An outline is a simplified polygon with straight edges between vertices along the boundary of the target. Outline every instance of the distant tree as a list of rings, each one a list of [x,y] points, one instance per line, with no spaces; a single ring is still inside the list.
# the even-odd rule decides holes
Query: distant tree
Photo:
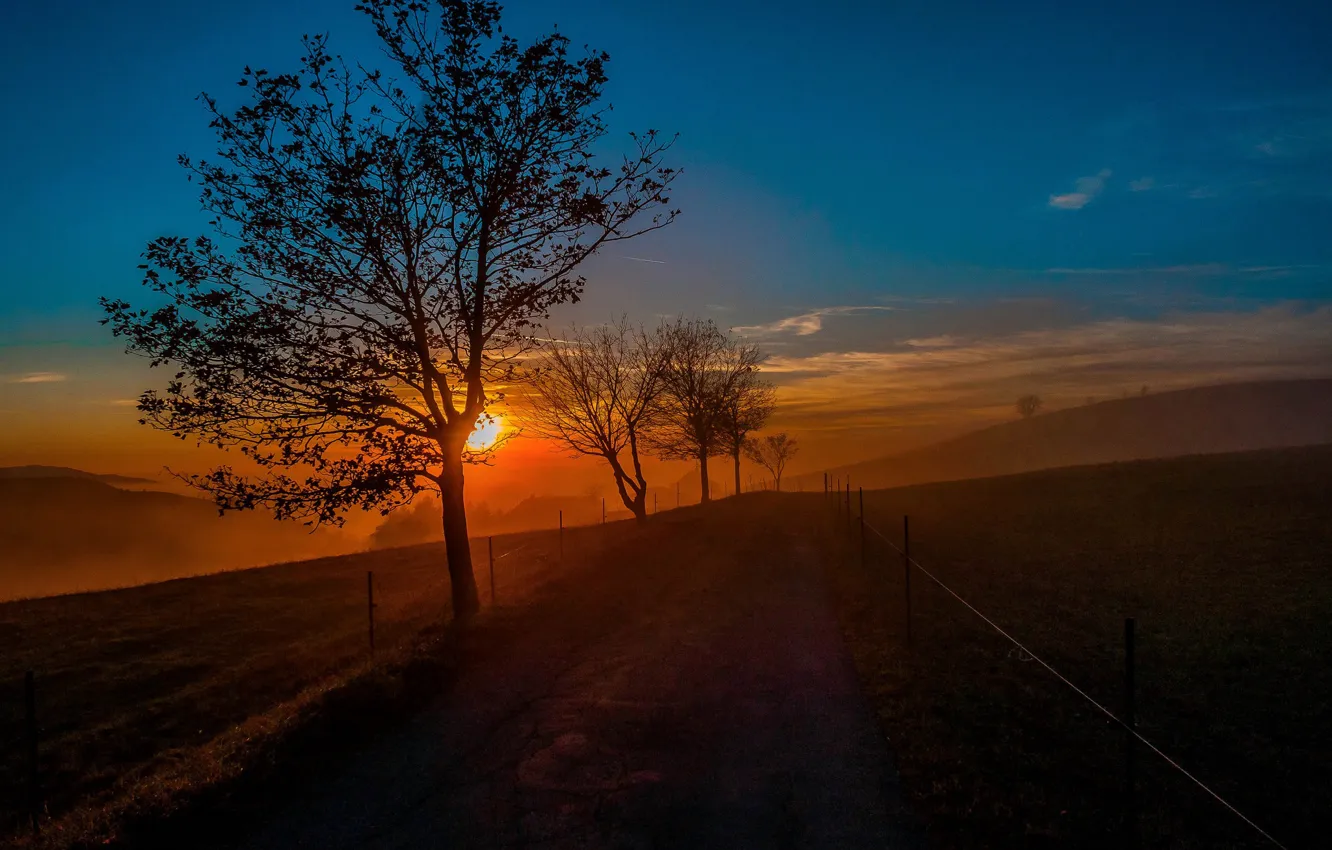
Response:
[[[654,430],[652,441],[659,456],[666,459],[693,459],[699,464],[701,498],[704,503],[712,499],[712,483],[709,479],[708,458],[725,453],[721,432],[725,411],[725,401],[757,365],[736,354],[733,341],[710,320],[688,319],[681,317],[662,328],[667,349],[666,367],[663,374],[665,408],[661,428]]]
[[[1147,385],[1143,385],[1140,390],[1140,396],[1144,397],[1148,394],[1149,390]]]
[[[183,437],[241,449],[264,473],[251,479],[226,466],[186,480],[211,494],[223,510],[270,506],[278,516],[338,523],[348,508],[394,510],[423,489],[440,493],[454,612],[461,617],[478,610],[464,502],[464,461],[486,459],[467,449],[468,437],[509,380],[532,327],[555,305],[579,300],[585,282],[576,269],[602,246],[665,226],[673,220],[667,193],[675,172],[659,163],[670,143],[648,131],[614,170],[601,166],[607,55],[597,52],[571,58],[568,38],[555,32],[524,46],[499,30],[500,6],[487,0],[360,0],[398,76],[397,80],[330,54],[325,37],[307,37],[300,70],[280,75],[247,68],[239,84],[250,91],[250,102],[229,113],[207,94],[202,97],[220,142],[217,161],[180,160],[199,185],[216,237],[159,237],[147,247],[144,284],[164,303],[146,310],[104,299],[107,320],[131,350],[175,371],[164,392],[148,391],[139,398],[145,422]]]
[[[780,491],[783,472],[788,462],[798,451],[797,441],[784,432],[748,439],[744,446],[745,453],[752,461],[766,468],[773,475],[774,489]]]
[[[721,400],[721,414],[718,425],[720,445],[723,452],[730,455],[733,461],[735,495],[741,492],[741,460],[746,441],[751,433],[762,429],[775,407],[775,387],[761,378],[759,370],[765,357],[756,345],[731,340],[725,356],[727,371],[736,375],[733,385]]]
[[[1030,394],[1021,397],[1017,400],[1016,407],[1020,415],[1024,418],[1029,418],[1033,416],[1040,410],[1043,405],[1042,399],[1038,395]]]
[[[640,522],[646,519],[648,488],[641,461],[646,436],[660,419],[666,351],[663,332],[651,333],[622,319],[614,324],[582,329],[576,327],[542,344],[539,355],[528,364],[534,373],[532,399],[524,419],[531,429],[575,454],[600,457],[611,468],[619,498]]]

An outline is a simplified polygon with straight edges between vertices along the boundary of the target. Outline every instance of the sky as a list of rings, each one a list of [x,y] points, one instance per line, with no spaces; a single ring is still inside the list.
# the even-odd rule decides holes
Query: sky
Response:
[[[575,41],[608,51],[613,140],[646,127],[677,134],[679,222],[669,229],[607,251],[587,265],[588,298],[556,320],[600,321],[624,312],[645,321],[682,312],[708,316],[765,346],[781,405],[772,425],[793,431],[806,447],[794,471],[897,451],[1013,416],[1013,398],[1035,391],[1053,408],[1135,392],[1237,380],[1332,375],[1332,4],[1267,2],[822,2],[719,0],[645,4],[570,1],[505,3],[505,29],[523,40],[557,26]],[[244,1],[217,3],[48,1],[5,4],[0,14],[0,202],[0,463],[63,463],[119,472],[204,462],[189,448],[137,425],[131,400],[162,377],[126,355],[98,323],[98,296],[141,298],[137,265],[144,244],[156,235],[203,233],[196,192],[175,162],[177,154],[208,155],[214,146],[197,94],[205,90],[235,106],[241,67],[292,68],[305,32],[328,32],[336,52],[382,65],[373,34],[350,2]],[[515,440],[510,459],[485,475],[522,479],[559,458]]]

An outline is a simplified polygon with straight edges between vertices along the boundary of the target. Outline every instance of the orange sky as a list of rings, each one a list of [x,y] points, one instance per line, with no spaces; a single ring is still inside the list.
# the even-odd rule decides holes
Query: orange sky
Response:
[[[1136,392],[1145,384],[1156,391],[1229,381],[1329,375],[1332,358],[1332,309],[1281,305],[1248,311],[1193,312],[1145,320],[1118,318],[1040,323],[1036,327],[912,335],[908,308],[864,306],[790,312],[785,318],[752,325],[721,312],[771,355],[765,371],[779,386],[779,405],[769,430],[789,430],[803,446],[788,473],[798,474],[866,458],[884,456],[1013,417],[1013,399],[1030,391],[1043,395],[1048,410]],[[159,385],[166,376],[108,343],[99,345],[9,345],[0,351],[0,465],[40,463],[135,475],[158,475],[164,466],[194,472],[233,458],[211,448],[200,449],[138,424],[132,400],[143,388]],[[532,494],[611,494],[612,482],[603,465],[589,459],[573,460],[539,440],[521,435],[498,453],[493,466],[469,469],[468,499],[490,501],[499,509]],[[667,487],[693,469],[689,463],[648,463],[650,484]],[[1037,314],[1039,305],[1022,305],[1027,313]]]

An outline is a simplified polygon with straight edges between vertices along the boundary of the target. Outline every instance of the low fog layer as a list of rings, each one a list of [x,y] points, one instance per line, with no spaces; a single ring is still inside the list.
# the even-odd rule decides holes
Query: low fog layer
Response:
[[[1100,402],[1020,418],[1015,407],[1014,420],[931,446],[830,471],[844,482],[849,473],[852,487],[878,488],[1019,473],[1047,468],[1155,458],[1332,443],[1332,380],[1299,380],[1225,385],[1151,394]],[[806,489],[822,487],[821,473],[801,477]]]
[[[244,513],[220,516],[211,502],[168,493],[117,489],[92,477],[0,477],[0,579],[0,600],[130,585],[214,571],[341,553],[361,548],[363,541],[335,531],[311,532],[297,523],[279,523],[262,514]]]

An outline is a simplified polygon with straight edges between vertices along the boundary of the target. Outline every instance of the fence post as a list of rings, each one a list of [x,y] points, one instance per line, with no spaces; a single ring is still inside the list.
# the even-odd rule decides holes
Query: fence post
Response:
[[[559,511],[559,533],[558,537],[559,541],[559,556],[562,563],[563,560],[564,553],[563,536],[564,531],[563,518],[563,512],[561,508]]]
[[[864,568],[866,564],[866,540],[865,525],[864,502],[863,486],[858,488],[859,504],[859,525],[860,547],[860,555],[861,567]]]
[[[658,513],[658,495],[655,491],[653,494],[653,513],[654,515]]]
[[[28,809],[31,828],[34,835],[40,834],[40,816],[41,802],[39,782],[38,743],[38,730],[36,716],[34,672],[30,670],[25,673],[24,683],[25,697],[25,731],[28,768],[27,784],[28,788]]]
[[[375,651],[375,620],[374,613],[376,606],[374,600],[373,571],[367,571],[367,603],[368,625],[368,637],[370,654],[373,655]]]
[[[906,646],[909,650],[912,645],[912,603],[910,586],[911,572],[910,542],[909,531],[909,516],[904,514],[903,521],[903,553],[904,581],[905,627]]]
[[[602,524],[604,525],[606,521],[606,510],[605,499],[603,496],[601,500],[602,514]]]
[[[677,504],[677,508],[681,507],[680,506],[680,483],[677,481],[676,493],[677,499],[676,498]]]
[[[494,562],[493,536],[489,536],[488,541],[489,571],[491,605],[494,606],[495,602],[495,585]]]
[[[1136,729],[1135,680],[1135,619],[1129,616],[1124,623],[1124,642],[1125,656],[1124,679],[1124,722],[1128,728],[1125,733],[1125,829],[1126,847],[1137,847],[1138,840],[1136,794],[1136,749],[1134,736],[1129,730]]]

